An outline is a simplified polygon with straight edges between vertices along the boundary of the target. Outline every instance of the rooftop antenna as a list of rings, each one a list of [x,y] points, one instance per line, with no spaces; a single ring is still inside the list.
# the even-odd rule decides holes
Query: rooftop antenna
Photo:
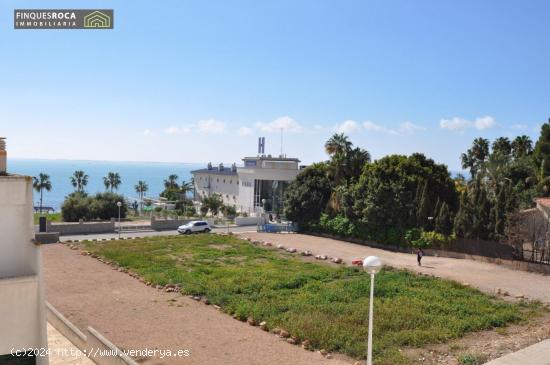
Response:
[[[265,154],[265,137],[259,137],[258,144],[258,154],[261,155]]]

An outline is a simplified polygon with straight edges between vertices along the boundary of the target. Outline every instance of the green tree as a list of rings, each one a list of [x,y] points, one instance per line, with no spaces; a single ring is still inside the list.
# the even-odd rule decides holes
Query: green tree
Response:
[[[217,216],[220,211],[223,207],[224,206],[223,201],[223,200],[220,194],[212,194],[212,195],[208,197],[204,197],[202,200],[202,204],[205,208],[206,206],[213,216]]]
[[[532,143],[531,139],[525,135],[521,135],[523,136],[518,136],[512,141],[511,146],[512,150],[512,154],[514,158],[521,158],[527,156],[531,154],[533,150]]]
[[[86,186],[87,186],[89,177],[85,172],[81,170],[76,170],[70,178],[71,183],[72,185],[76,190],[76,192],[83,193]]]
[[[143,209],[143,199],[145,195],[149,188],[147,183],[145,181],[139,180],[135,186],[134,187],[134,188],[136,192],[139,196],[140,200],[140,209]]]
[[[457,236],[469,238],[472,234],[472,230],[471,230],[473,218],[472,208],[469,201],[468,196],[468,192],[464,191],[460,196],[459,208],[454,221],[454,231]]]
[[[506,222],[506,217],[507,199],[506,194],[507,190],[506,187],[501,187],[499,192],[497,196],[496,203],[494,207],[495,225],[494,223],[495,230],[495,234],[497,238],[503,235],[505,230]]]
[[[353,208],[355,217],[359,217],[358,232],[366,238],[396,244],[395,239],[403,238],[405,231],[417,226],[423,227],[427,226],[427,218],[433,214],[435,203],[439,200],[441,205],[445,201],[450,209],[455,209],[457,202],[457,196],[453,181],[446,166],[438,164],[422,155],[417,153],[410,156],[395,155],[387,156],[367,165],[354,189],[355,201]]]
[[[543,124],[541,128],[541,132],[538,140],[536,143],[533,155],[534,159],[539,170],[539,181],[550,175],[550,122]]]
[[[119,174],[114,172],[109,172],[103,179],[104,185],[106,189],[113,193],[114,190],[118,190],[118,189],[121,184],[121,179]]]
[[[471,148],[467,150],[467,152],[462,154],[461,157],[462,168],[471,170],[470,171],[473,178],[480,169],[483,162],[488,158],[489,154],[489,140],[482,138],[476,138],[473,142]]]
[[[49,175],[44,173],[39,173],[39,177],[33,177],[33,186],[34,190],[40,193],[40,207],[39,205],[40,212],[42,212],[43,204],[43,191],[45,190],[49,192],[51,191],[52,187],[52,186]]]
[[[447,203],[443,202],[440,207],[439,212],[436,218],[435,225],[435,230],[441,234],[448,235],[452,234],[453,228],[452,218]]]
[[[179,189],[179,186],[177,182],[178,179],[178,175],[174,174],[172,174],[167,177],[169,178],[164,180],[164,185],[166,190],[175,190]]]
[[[504,156],[508,156],[511,154],[512,150],[512,145],[508,137],[500,137],[496,139],[495,140],[492,145],[492,153],[496,153],[500,154]]]
[[[328,167],[326,163],[316,163],[302,170],[286,190],[284,202],[284,213],[289,220],[296,222],[303,226],[318,222],[320,216],[326,209],[332,191],[330,179],[327,176]]]

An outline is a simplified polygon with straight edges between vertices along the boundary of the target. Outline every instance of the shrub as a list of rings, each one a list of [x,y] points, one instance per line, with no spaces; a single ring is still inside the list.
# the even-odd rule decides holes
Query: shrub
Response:
[[[124,197],[118,194],[107,192],[109,193],[99,193],[92,197],[77,193],[69,195],[65,200],[62,207],[62,212],[63,220],[67,222],[76,222],[82,219],[86,220],[97,219],[107,220],[118,217],[118,213],[119,209],[117,205],[119,201],[123,203],[120,209],[120,214],[121,218],[125,218],[127,213],[127,207],[124,201]]]
[[[339,215],[331,219],[327,214],[322,214],[320,218],[318,226],[320,231],[331,234],[342,236],[350,236],[354,235],[355,227],[353,223],[351,223],[349,219],[343,216]]]
[[[438,248],[442,248],[447,246],[455,239],[455,235],[446,235],[433,231],[426,232],[422,232],[422,238],[427,244],[429,246]]]
[[[228,218],[232,218],[236,216],[236,209],[234,206],[230,206],[224,205],[222,209],[223,213],[224,216]]]
[[[61,213],[64,222],[76,222],[81,219],[88,220],[93,218],[91,209],[90,208],[92,201],[92,199],[86,196],[78,194],[72,194],[66,198],[62,206]]]

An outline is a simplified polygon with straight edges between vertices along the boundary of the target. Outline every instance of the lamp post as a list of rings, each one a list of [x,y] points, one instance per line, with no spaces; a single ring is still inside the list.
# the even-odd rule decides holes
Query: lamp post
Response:
[[[122,204],[119,200],[119,202],[117,202],[118,212],[118,237],[120,240],[121,234],[121,208]]]
[[[367,365],[372,365],[372,342],[373,320],[373,310],[374,288],[374,280],[375,276],[380,270],[382,266],[382,262],[379,257],[373,256],[369,256],[364,259],[363,264],[363,268],[366,272],[370,273],[371,278],[370,289],[369,314],[368,340]]]

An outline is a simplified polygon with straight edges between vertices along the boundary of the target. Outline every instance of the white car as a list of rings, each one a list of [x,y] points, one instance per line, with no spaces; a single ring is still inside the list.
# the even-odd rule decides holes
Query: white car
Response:
[[[181,234],[188,234],[200,232],[204,232],[207,233],[211,231],[211,229],[207,221],[191,221],[186,224],[178,227],[177,231]]]

